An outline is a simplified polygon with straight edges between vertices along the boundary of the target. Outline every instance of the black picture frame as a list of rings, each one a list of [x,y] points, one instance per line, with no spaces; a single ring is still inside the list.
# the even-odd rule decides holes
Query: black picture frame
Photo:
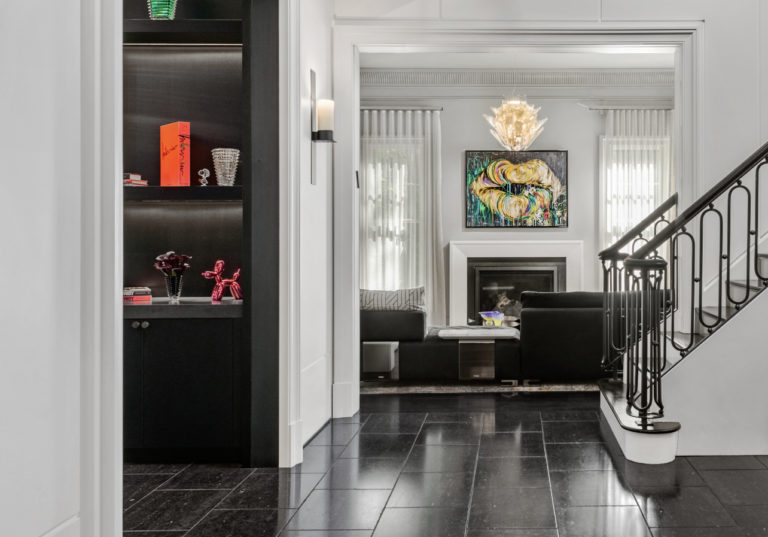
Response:
[[[465,227],[469,229],[478,228],[501,229],[553,228],[568,228],[568,150],[511,151],[499,150],[466,150],[465,155],[464,193],[465,203]],[[480,175],[480,170],[484,170],[490,163],[499,160],[506,160],[515,166],[535,159],[543,161],[562,185],[562,191],[556,200],[551,200],[548,210],[544,214],[548,217],[537,219],[533,217],[510,219],[492,211],[472,192],[470,186]],[[507,195],[519,195],[524,187],[512,184],[505,191]]]

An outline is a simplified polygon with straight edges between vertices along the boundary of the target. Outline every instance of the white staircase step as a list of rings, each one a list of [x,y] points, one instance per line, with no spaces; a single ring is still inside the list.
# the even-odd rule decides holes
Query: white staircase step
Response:
[[[602,415],[610,427],[610,431],[620,448],[625,458],[631,461],[644,464],[664,464],[674,461],[677,450],[677,445],[680,423],[667,421],[653,421],[644,426],[640,424],[638,419],[626,414],[627,402],[624,391],[624,383],[607,380],[599,381],[601,397],[600,403]]]

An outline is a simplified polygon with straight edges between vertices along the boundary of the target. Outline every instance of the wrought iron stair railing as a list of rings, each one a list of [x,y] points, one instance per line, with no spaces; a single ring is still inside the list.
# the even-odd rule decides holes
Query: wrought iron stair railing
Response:
[[[602,365],[603,369],[617,377],[622,373],[623,356],[626,351],[627,316],[630,296],[627,291],[624,264],[625,259],[671,222],[670,214],[677,208],[678,196],[676,192],[666,200],[639,223],[627,232],[611,246],[599,253],[603,272],[604,310],[604,335]]]
[[[761,183],[768,170],[768,143],[766,143],[672,221],[665,215],[678,204],[676,196],[671,197],[614,245],[599,254],[604,274],[604,331],[603,368],[616,376],[623,373],[627,414],[636,418],[639,429],[646,429],[654,420],[663,417],[662,377],[768,286],[768,244],[761,252],[761,241],[768,229],[761,229]]]

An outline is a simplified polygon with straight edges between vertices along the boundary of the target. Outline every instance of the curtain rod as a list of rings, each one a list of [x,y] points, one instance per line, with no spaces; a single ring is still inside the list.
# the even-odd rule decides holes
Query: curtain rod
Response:
[[[361,106],[359,110],[394,110],[396,111],[400,110],[405,111],[442,111],[445,109],[442,107],[426,106]]]

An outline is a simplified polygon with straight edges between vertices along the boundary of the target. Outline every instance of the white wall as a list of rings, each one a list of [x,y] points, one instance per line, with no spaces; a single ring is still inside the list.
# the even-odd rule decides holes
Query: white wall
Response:
[[[332,148],[329,144],[313,144],[310,140],[310,68],[316,72],[318,98],[332,98],[331,27],[333,12],[332,0],[300,0],[300,62],[301,96],[300,119],[301,123],[300,148],[300,267],[300,401],[303,442],[312,437],[331,416],[331,384],[333,328],[332,200],[333,178],[331,166]],[[312,150],[315,154],[315,185],[311,184]]]
[[[551,27],[556,21],[565,25],[577,22],[589,23],[597,28],[657,21],[703,21],[700,37],[702,68],[699,86],[701,93],[699,133],[701,137],[700,171],[694,193],[702,193],[760,145],[763,137],[768,136],[768,113],[763,102],[768,92],[768,46],[765,42],[768,31],[768,8],[763,0],[734,0],[728,3],[717,0],[651,0],[644,2],[628,0],[475,0],[468,2],[462,0],[336,0],[335,11],[338,21],[361,19],[375,20],[383,23],[412,19],[408,25],[461,24],[465,27],[489,26],[496,29],[523,23]]]
[[[419,27],[491,28],[502,32],[507,25],[511,32],[520,26],[573,28],[578,23],[594,28],[629,28],[654,24],[671,27],[701,21],[695,36],[698,76],[694,83],[699,99],[696,115],[696,168],[692,174],[691,195],[699,196],[763,143],[768,135],[768,13],[765,0],[675,0],[649,0],[642,2],[631,0],[416,0],[336,0],[337,25],[343,19],[375,18],[380,25],[410,17],[409,25]],[[765,346],[764,327],[765,312],[761,300],[748,308],[740,322],[729,323],[665,379],[671,388],[665,389],[669,418],[679,416],[683,424],[681,435],[700,426],[699,432],[717,430],[720,438],[729,440],[728,445],[711,449],[696,445],[713,439],[693,432],[688,439],[681,436],[680,453],[736,453],[736,447],[754,452],[766,450],[766,423],[765,400],[754,400],[753,390],[743,390],[745,377],[759,378],[765,375],[764,361],[751,362],[763,355],[757,350]],[[741,444],[733,439],[733,424],[763,436]],[[679,404],[684,398],[693,403],[696,416],[686,416]],[[701,406],[703,401],[734,401],[713,409]],[[676,376],[694,380],[676,384]],[[742,399],[739,394],[749,394],[752,399]],[[703,354],[708,346],[713,353]]]
[[[621,43],[623,32],[635,29],[648,33],[680,30],[680,40],[670,39],[683,44],[681,87],[696,97],[676,107],[697,137],[684,143],[693,160],[685,162],[681,177],[688,177],[680,189],[688,200],[695,199],[760,145],[768,129],[768,116],[762,96],[768,94],[766,46],[760,35],[768,35],[768,21],[763,0],[679,0],[675,2],[655,0],[639,3],[632,0],[453,0],[335,0],[334,69],[339,137],[356,132],[359,121],[354,111],[360,96],[355,84],[357,64],[356,46],[363,46],[363,52],[401,52],[405,50],[428,50],[445,46],[448,34],[451,46],[460,51],[463,43],[470,47],[482,36],[497,37],[498,42],[536,43],[536,39],[553,35],[563,43],[571,31],[607,32],[606,38]],[[335,330],[334,399],[343,403],[343,414],[357,410],[357,395],[352,383],[358,369],[357,316],[354,295],[340,286],[356,280],[357,239],[353,224],[357,217],[356,194],[352,186],[338,181],[338,177],[352,177],[358,161],[354,145],[343,141],[336,147],[335,164],[338,184],[333,197],[346,208],[345,217],[336,212],[334,232],[335,246],[335,317],[348,331]],[[687,87],[686,74],[693,74],[692,85]],[[485,51],[493,46],[482,42]],[[646,41],[660,43],[653,36]]]
[[[665,420],[680,422],[682,426],[679,435],[677,455],[737,455],[768,454],[768,392],[760,385],[768,375],[768,361],[765,356],[765,320],[768,315],[768,296],[764,293],[739,312],[736,317],[719,329],[663,377]]]
[[[503,150],[489,132],[489,126],[482,115],[490,113],[490,106],[498,106],[500,100],[483,98],[463,99],[421,99],[419,103],[442,107],[442,199],[444,248],[453,240],[528,240],[545,241],[584,240],[584,258],[587,263],[595,261],[599,248],[597,241],[598,212],[597,200],[598,184],[597,180],[598,138],[603,128],[603,119],[599,112],[588,110],[578,105],[576,100],[528,100],[542,108],[538,116],[548,118],[543,132],[529,150],[568,150],[568,179],[569,227],[560,229],[474,229],[465,227],[465,150]],[[598,271],[583,266],[585,290],[599,290]],[[361,98],[366,98],[363,90]]]
[[[80,321],[81,309],[80,264],[81,157],[80,84],[80,1],[70,0],[51,3],[31,3],[21,0],[13,0],[0,5],[0,67],[3,73],[0,88],[0,152],[3,164],[4,187],[0,200],[0,297],[0,410],[0,535],[23,537],[80,535],[80,374],[81,360]],[[23,25],[18,21],[35,21]]]
[[[443,230],[446,243],[452,240],[584,240],[584,259],[587,264],[596,259],[599,248],[597,242],[598,211],[597,200],[597,180],[598,136],[602,133],[603,123],[600,113],[583,109],[575,101],[549,100],[532,103],[541,107],[539,117],[549,118],[543,132],[528,150],[568,150],[568,192],[569,226],[562,229],[469,229],[465,227],[464,201],[465,191],[464,151],[468,149],[502,149],[489,132],[489,127],[481,114],[490,113],[490,106],[498,106],[498,100],[463,100],[441,103],[445,108],[443,116]],[[597,271],[583,266],[585,290],[599,290]]]

